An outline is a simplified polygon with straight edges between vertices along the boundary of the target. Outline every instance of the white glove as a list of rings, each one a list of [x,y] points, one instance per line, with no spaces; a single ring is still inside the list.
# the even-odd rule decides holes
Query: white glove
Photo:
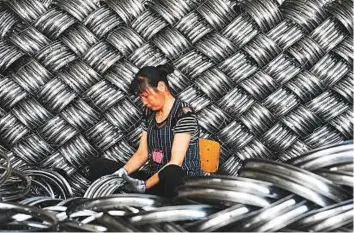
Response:
[[[128,175],[128,174],[127,170],[123,167],[121,168],[112,174],[118,175],[118,177],[123,177],[123,175]]]

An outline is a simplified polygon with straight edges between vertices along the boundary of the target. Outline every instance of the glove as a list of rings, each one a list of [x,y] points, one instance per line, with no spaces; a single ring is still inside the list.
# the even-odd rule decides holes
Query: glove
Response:
[[[128,174],[127,170],[123,167],[119,169],[115,172],[112,174],[118,175],[118,177],[123,177],[123,175],[128,175]]]
[[[146,185],[145,181],[137,179],[132,178],[127,175],[122,175],[123,179],[127,182],[126,183],[123,187],[123,190],[129,192],[141,193],[145,193],[146,189]]]

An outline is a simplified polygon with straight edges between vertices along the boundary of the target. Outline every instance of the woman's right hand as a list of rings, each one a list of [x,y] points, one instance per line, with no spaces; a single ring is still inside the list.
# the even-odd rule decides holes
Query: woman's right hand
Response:
[[[128,174],[127,170],[123,167],[121,168],[112,174],[118,175],[118,177],[123,177],[123,175],[128,175]]]

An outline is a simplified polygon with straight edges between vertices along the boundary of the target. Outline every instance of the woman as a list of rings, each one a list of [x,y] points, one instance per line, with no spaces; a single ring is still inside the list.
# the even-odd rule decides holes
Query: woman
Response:
[[[197,119],[195,114],[189,105],[174,97],[171,93],[167,79],[167,75],[173,72],[173,68],[168,65],[161,65],[156,67],[152,66],[147,66],[140,69],[131,84],[131,91],[140,97],[146,109],[143,116],[143,131],[138,149],[125,165],[114,173],[127,180],[127,189],[135,192],[162,195],[168,197],[174,196],[176,186],[181,185],[183,176],[197,176],[202,175],[199,157],[199,132]],[[148,174],[136,173],[148,160]],[[91,166],[99,166],[97,161],[91,160]],[[112,165],[108,170],[106,163],[105,167],[107,172],[112,169]],[[139,179],[132,178],[128,176],[132,176]],[[98,178],[97,175],[92,178]]]

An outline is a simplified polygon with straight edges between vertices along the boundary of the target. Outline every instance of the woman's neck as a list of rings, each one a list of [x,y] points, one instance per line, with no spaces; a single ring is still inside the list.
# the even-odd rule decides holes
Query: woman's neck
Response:
[[[165,97],[165,101],[164,105],[160,111],[159,112],[158,110],[159,114],[164,115],[168,115],[174,103],[175,99],[172,95],[168,95]]]

